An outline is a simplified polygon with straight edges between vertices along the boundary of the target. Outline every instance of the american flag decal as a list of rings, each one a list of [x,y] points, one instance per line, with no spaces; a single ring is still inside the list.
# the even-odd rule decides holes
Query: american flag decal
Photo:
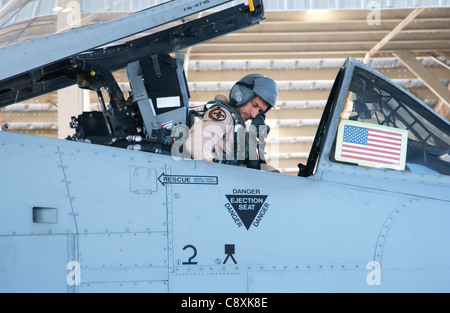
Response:
[[[365,166],[391,168],[399,170],[403,170],[405,166],[407,137],[408,133],[407,130],[400,129],[361,122],[342,120],[339,128],[336,152],[335,156],[336,160],[354,163]]]

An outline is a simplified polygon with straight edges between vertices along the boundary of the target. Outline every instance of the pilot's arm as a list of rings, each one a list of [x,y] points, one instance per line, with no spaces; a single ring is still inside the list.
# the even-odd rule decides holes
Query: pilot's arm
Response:
[[[197,160],[214,161],[214,159],[221,159],[222,155],[232,151],[234,135],[234,124],[233,119],[229,111],[220,107],[213,107],[205,112],[203,119],[198,121],[191,127],[189,137],[186,143],[186,148],[190,153],[192,158]]]

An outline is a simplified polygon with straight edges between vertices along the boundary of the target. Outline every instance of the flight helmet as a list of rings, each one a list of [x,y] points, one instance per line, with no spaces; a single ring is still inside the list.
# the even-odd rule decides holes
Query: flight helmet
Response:
[[[240,107],[244,105],[256,96],[258,96],[264,100],[268,106],[268,109],[275,108],[278,98],[278,88],[275,82],[271,79],[263,75],[259,74],[250,74],[237,81],[230,91],[229,97],[231,106],[236,107]]]

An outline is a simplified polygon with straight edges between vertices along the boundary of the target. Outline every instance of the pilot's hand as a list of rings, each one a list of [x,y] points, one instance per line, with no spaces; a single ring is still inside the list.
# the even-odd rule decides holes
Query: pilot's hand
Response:
[[[260,113],[252,120],[251,125],[252,125],[256,127],[256,132],[258,139],[260,136],[260,130],[264,133],[265,131],[265,135],[268,135],[270,131],[270,127],[266,124],[265,123],[265,115],[262,113]],[[261,128],[259,127],[263,126],[267,128],[264,131],[263,129],[265,128]]]
[[[265,123],[265,115],[263,113],[259,113],[259,114],[255,116],[256,117],[252,120],[251,124],[257,126],[266,124]]]

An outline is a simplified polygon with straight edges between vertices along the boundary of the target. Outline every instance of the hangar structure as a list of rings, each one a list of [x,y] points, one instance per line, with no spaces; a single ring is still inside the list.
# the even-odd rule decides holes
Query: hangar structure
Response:
[[[297,163],[305,163],[321,116],[336,75],[348,56],[359,59],[402,86],[446,118],[450,119],[450,0],[385,0],[381,1],[349,0],[310,1],[272,0],[265,2],[265,21],[252,27],[189,48],[179,52],[186,55],[185,72],[189,85],[191,106],[199,106],[214,98],[216,94],[227,94],[234,83],[247,74],[255,72],[269,76],[278,83],[280,94],[278,108],[269,112],[267,122],[271,127],[269,157],[278,157],[281,172],[295,175],[298,171]],[[12,105],[0,110],[0,123],[10,131],[63,139],[74,132],[69,127],[70,117],[87,110],[98,110],[97,96],[94,92],[79,89],[75,86]],[[21,40],[32,40],[34,30],[55,32],[54,28],[62,27],[58,19],[62,11],[68,10],[74,2],[79,10],[74,16],[83,16],[83,20],[103,18],[112,19],[128,14],[127,7],[112,6],[110,11],[101,16],[89,17],[88,1],[48,0],[30,1],[24,6],[25,1],[0,0],[0,48]],[[120,71],[115,73],[117,82],[126,82],[126,73]],[[130,4],[142,5],[146,0],[126,2]],[[232,1],[227,6],[248,1]],[[125,90],[130,87],[124,83],[120,86]],[[168,1],[152,0],[156,4]]]

